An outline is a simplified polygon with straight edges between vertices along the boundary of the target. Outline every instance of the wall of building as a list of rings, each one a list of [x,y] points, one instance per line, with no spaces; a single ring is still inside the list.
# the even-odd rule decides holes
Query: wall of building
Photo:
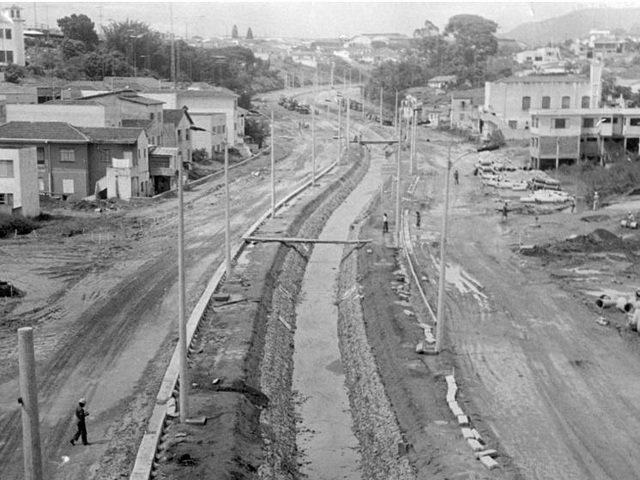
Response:
[[[487,82],[485,86],[485,108],[500,117],[505,123],[515,125],[517,129],[524,129],[529,127],[530,121],[530,111],[541,109],[543,97],[550,97],[549,109],[562,109],[562,97],[568,96],[570,100],[568,109],[582,109],[582,97],[591,98],[591,89],[590,84],[587,80],[583,82],[544,82],[536,83],[527,81],[519,82]],[[523,109],[523,97],[530,97],[530,109]]]
[[[0,159],[13,160],[13,177],[0,177],[0,193],[13,194],[13,211],[29,217],[36,216],[40,213],[37,174],[36,149],[32,148],[0,148]]]
[[[196,126],[206,131],[193,130],[191,140],[193,150],[198,149],[205,149],[209,156],[213,156],[213,152],[218,152],[222,150],[222,143],[227,137],[225,132],[221,131],[227,127],[226,115],[219,113],[189,113]]]
[[[7,121],[23,121],[66,122],[76,126],[89,127],[107,127],[107,123],[105,107],[100,105],[75,105],[53,104],[8,104],[6,107]]]

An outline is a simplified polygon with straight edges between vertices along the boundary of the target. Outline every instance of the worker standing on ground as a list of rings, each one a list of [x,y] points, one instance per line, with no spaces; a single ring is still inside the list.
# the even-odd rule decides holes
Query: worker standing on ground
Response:
[[[593,197],[593,209],[594,211],[598,209],[599,207],[599,195],[597,191],[595,191]]]
[[[87,438],[86,420],[85,419],[89,414],[89,412],[85,410],[86,400],[83,398],[79,400],[79,401],[75,411],[75,415],[77,420],[77,430],[70,442],[74,447],[76,441],[81,438],[83,445],[89,445]]]
[[[458,185],[459,183],[459,173],[457,169],[454,172],[454,181],[455,185]]]
[[[575,211],[576,205],[576,201],[575,197],[572,196],[571,199],[571,213],[574,213]]]
[[[420,228],[421,224],[421,215],[419,211],[416,211],[416,227],[419,228]]]
[[[509,203],[505,202],[502,209],[502,217],[505,221],[507,219],[508,215],[508,204]]]
[[[389,232],[388,219],[388,217],[386,213],[384,213],[383,216],[383,234]]]

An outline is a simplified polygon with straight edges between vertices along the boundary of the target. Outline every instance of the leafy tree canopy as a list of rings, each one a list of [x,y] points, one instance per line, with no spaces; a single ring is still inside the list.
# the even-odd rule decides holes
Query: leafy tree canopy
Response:
[[[249,27],[247,31],[246,38],[247,39],[249,40],[254,38],[253,33],[251,28]]]
[[[94,22],[87,16],[83,14],[71,14],[73,15],[61,18],[57,20],[57,24],[63,33],[66,39],[71,40],[79,41],[84,43],[87,49],[94,49],[98,44],[99,40],[95,28]]]
[[[478,59],[483,60],[488,56],[493,55],[497,52],[498,45],[497,40],[494,35],[498,26],[496,22],[485,19],[477,15],[463,14],[451,17],[444,30],[444,34],[452,34],[458,44],[466,51],[475,51]]]
[[[235,39],[237,39],[239,37],[238,33],[238,29],[236,25],[233,25],[232,30],[231,37]]]

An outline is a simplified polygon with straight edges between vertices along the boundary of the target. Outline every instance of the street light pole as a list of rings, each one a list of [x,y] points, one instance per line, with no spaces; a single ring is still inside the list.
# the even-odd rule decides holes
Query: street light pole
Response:
[[[276,203],[275,180],[275,156],[274,152],[275,148],[274,125],[274,114],[272,110],[271,115],[271,218],[275,218]]]
[[[384,125],[383,124],[383,87],[380,87],[380,103],[379,122],[380,126]]]
[[[401,194],[401,137],[399,133],[398,135],[397,147],[396,156],[397,167],[396,174],[396,190],[395,213],[395,244],[396,248],[400,248],[400,214],[401,210],[400,206]]]
[[[314,90],[313,95],[312,110],[311,114],[312,116],[311,120],[312,140],[311,148],[312,156],[312,186],[315,186],[316,178],[316,154],[315,121],[315,113],[317,98],[318,77],[317,66],[316,68],[314,79]]]
[[[225,255],[226,277],[227,283],[230,279],[231,275],[231,260],[230,237],[230,206],[229,183],[229,149],[226,140],[224,143],[224,169],[225,191]]]
[[[474,152],[469,151],[461,155],[452,163],[451,160],[451,142],[448,147],[446,177],[445,181],[444,206],[442,224],[442,228],[440,248],[440,263],[439,284],[437,304],[437,320],[435,352],[438,353],[441,351],[443,339],[445,318],[444,313],[444,297],[446,266],[446,245],[448,222],[449,184],[450,173],[452,165],[467,155]]]
[[[180,422],[185,423],[188,417],[188,381],[187,346],[187,334],[185,310],[185,290],[184,245],[184,216],[183,193],[183,165],[182,158],[179,157],[178,170],[178,266],[179,274],[178,279],[179,337],[179,363],[180,367],[179,382],[179,408]]]

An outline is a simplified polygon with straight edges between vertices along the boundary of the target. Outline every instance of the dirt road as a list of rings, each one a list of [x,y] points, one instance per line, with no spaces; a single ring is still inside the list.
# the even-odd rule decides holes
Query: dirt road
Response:
[[[3,241],[0,247],[3,280],[8,280],[26,292],[26,296],[0,322],[0,351],[5,361],[0,369],[0,467],[3,479],[22,479],[22,462],[17,377],[16,328],[27,325],[34,326],[45,477],[53,479],[111,479],[128,472],[159,383],[176,341],[177,326],[176,203],[176,198],[154,202],[138,210],[88,216],[111,215],[80,234],[64,237],[54,230],[33,236]],[[223,259],[224,226],[223,192],[219,178],[185,193],[187,311],[195,304],[212,273]],[[232,172],[232,240],[238,238],[255,219],[270,206],[269,155]],[[298,128],[295,116],[278,111],[276,133],[284,138],[276,151],[290,153],[278,163],[277,194],[281,195],[308,177],[311,168],[309,145],[310,132]],[[73,410],[79,397],[87,397],[90,415],[88,424],[90,447],[69,445],[74,426]],[[317,127],[328,131],[318,139],[317,152],[332,148],[329,124]],[[331,154],[317,168],[327,166]],[[63,463],[62,456],[68,456],[71,460]]]
[[[557,274],[562,268],[514,252],[524,232],[534,232],[528,238],[549,239],[592,231],[597,225],[582,222],[568,211],[542,217],[537,226],[532,216],[511,215],[503,222],[496,209],[496,193],[483,191],[478,179],[470,175],[475,158],[471,155],[460,162],[461,185],[452,186],[447,274],[445,358],[458,368],[457,376],[465,393],[464,410],[481,423],[484,431],[499,443],[501,453],[508,458],[503,472],[509,477],[532,479],[616,479],[640,477],[640,466],[634,459],[640,424],[639,415],[640,389],[637,384],[638,340],[614,328],[604,328],[596,323],[597,314],[587,306],[585,295]],[[443,144],[439,147],[436,139],[427,170],[431,172],[419,185],[415,199],[431,198],[434,206],[424,217],[425,229],[412,228],[412,239],[432,284],[432,298],[435,299],[440,224],[442,212],[442,174],[446,161]],[[631,284],[638,278],[626,277]]]

